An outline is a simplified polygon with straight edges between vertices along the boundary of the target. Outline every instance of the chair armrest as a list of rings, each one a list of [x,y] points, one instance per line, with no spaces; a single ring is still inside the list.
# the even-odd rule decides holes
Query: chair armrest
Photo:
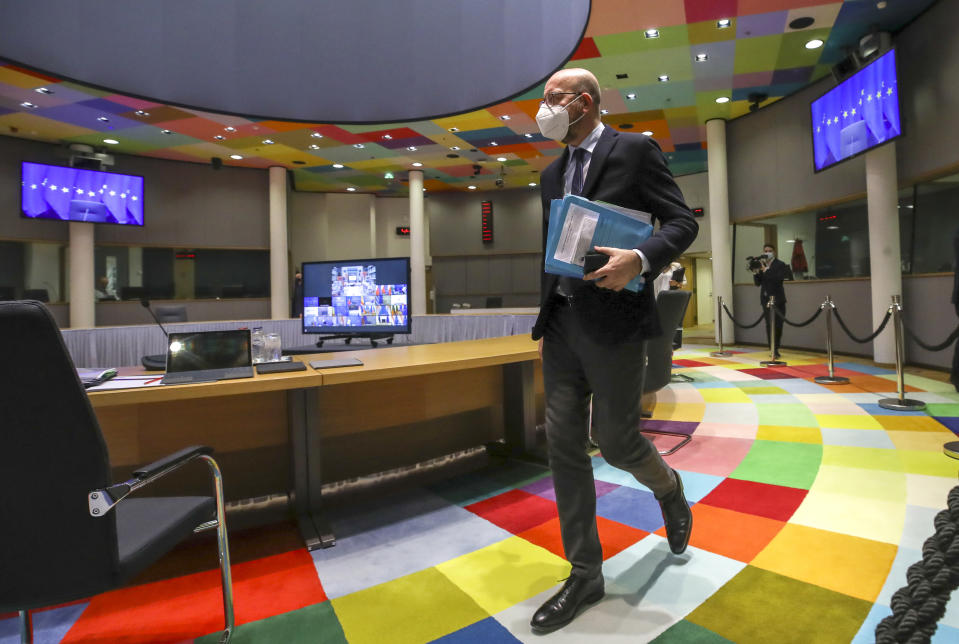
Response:
[[[133,478],[121,483],[114,484],[105,488],[94,490],[88,493],[88,505],[91,516],[98,517],[104,516],[116,505],[132,492],[148,484],[183,465],[196,457],[209,456],[213,453],[213,448],[206,446],[192,446],[180,450],[159,460],[133,471]]]
[[[145,466],[139,468],[133,472],[133,476],[137,479],[144,479],[153,478],[157,476],[165,470],[176,468],[195,457],[203,455],[211,455],[213,451],[212,447],[202,446],[195,446],[187,447]]]

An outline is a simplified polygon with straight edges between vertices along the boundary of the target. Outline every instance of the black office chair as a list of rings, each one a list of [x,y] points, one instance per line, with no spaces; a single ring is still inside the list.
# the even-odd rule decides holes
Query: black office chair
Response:
[[[187,317],[186,306],[181,305],[177,306],[156,306],[156,313],[158,320],[162,323],[181,322],[185,322],[189,319]]]
[[[659,337],[648,339],[644,347],[643,394],[655,393],[670,383],[672,379],[672,367],[674,330],[681,325],[691,295],[690,291],[678,290],[662,290],[657,297],[657,307],[663,332]],[[643,433],[679,437],[684,439],[666,451],[659,450],[661,455],[672,454],[691,440],[690,435],[658,430],[642,430]]]
[[[503,305],[503,300],[502,296],[487,296],[486,299],[485,308],[501,308]]]
[[[16,292],[14,286],[0,286],[0,301],[8,301],[15,300]]]
[[[0,302],[0,328],[4,358],[0,363],[0,424],[4,446],[0,453],[0,507],[4,516],[0,536],[0,613],[18,611],[22,642],[32,642],[31,609],[67,602],[111,590],[125,583],[195,531],[217,528],[225,623],[220,642],[229,642],[234,626],[231,576],[221,474],[209,447],[191,446],[139,469],[125,483],[111,484],[109,455],[95,415],[54,320],[44,305],[34,301]],[[215,496],[127,498],[129,494],[195,459],[206,461],[214,478]]]
[[[144,286],[121,286],[119,292],[119,296],[121,300],[133,300],[145,298],[147,292]]]
[[[25,289],[23,299],[28,300],[34,300],[46,303],[49,302],[49,295],[47,289],[43,288],[44,289]]]

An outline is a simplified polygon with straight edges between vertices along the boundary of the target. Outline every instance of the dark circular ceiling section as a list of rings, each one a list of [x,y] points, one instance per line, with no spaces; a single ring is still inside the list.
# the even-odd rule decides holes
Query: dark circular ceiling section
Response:
[[[460,113],[498,103],[537,85],[568,60],[580,42],[589,18],[590,0],[409,0],[400,3],[387,0],[166,0],[159,2],[44,0],[4,0],[0,5],[0,56],[16,64],[92,86],[160,102],[217,112],[283,120],[347,123],[384,123],[425,119]]]

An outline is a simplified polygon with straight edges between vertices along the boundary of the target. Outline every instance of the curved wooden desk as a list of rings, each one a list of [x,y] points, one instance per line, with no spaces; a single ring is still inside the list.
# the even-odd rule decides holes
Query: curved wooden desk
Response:
[[[516,453],[532,450],[537,416],[536,371],[539,360],[536,344],[525,335],[438,344],[406,346],[296,356],[302,362],[331,357],[355,356],[365,362],[362,366],[261,375],[252,378],[208,383],[89,392],[110,451],[115,480],[120,480],[138,466],[191,443],[212,445],[224,471],[227,498],[231,500],[261,496],[292,488],[308,546],[332,545],[332,537],[321,521],[321,484],[390,470],[505,438],[508,449]],[[199,469],[193,485],[202,485]],[[172,489],[158,489],[156,494],[177,492]]]

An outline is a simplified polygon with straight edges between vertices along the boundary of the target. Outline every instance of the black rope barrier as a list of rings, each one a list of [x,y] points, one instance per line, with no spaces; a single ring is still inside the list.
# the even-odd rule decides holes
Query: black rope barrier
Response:
[[[838,308],[834,308],[834,313],[838,322],[843,330],[849,337],[849,338],[858,343],[864,343],[869,342],[876,338],[885,328],[892,316],[891,312],[887,310],[886,314],[876,331],[865,338],[861,339],[857,337],[851,332],[842,319]]]
[[[782,319],[785,323],[795,327],[804,327],[812,323],[822,312],[824,308],[818,308],[813,315],[802,323],[796,323],[791,321],[782,314],[777,308],[773,307],[776,316]]]
[[[939,344],[935,345],[928,345],[921,341],[903,322],[903,328],[906,334],[921,347],[929,351],[936,352],[944,349],[950,346],[959,336],[959,326],[948,336],[946,340]]]
[[[938,621],[943,617],[950,595],[959,585],[959,486],[955,486],[948,494],[947,508],[938,513],[934,519],[935,533],[925,541],[922,551],[922,560],[907,568],[907,585],[894,592],[891,602],[892,614],[881,621],[875,631],[877,644],[916,644],[929,642],[937,629]]]
[[[762,313],[757,321],[751,324],[747,325],[741,323],[736,320],[724,303],[723,308],[727,315],[734,324],[735,325],[741,328],[747,329],[752,328],[758,325],[765,317],[765,312]]]

